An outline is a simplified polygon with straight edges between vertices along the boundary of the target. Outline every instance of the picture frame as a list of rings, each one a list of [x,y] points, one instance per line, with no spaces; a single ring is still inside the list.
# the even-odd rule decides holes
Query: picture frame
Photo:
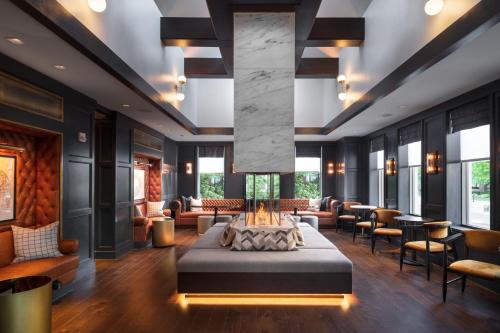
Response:
[[[17,158],[14,156],[4,155],[0,155],[0,222],[10,221],[16,219],[16,172]]]

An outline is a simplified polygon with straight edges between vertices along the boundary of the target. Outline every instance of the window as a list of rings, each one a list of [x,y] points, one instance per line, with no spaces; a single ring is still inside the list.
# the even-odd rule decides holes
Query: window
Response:
[[[421,181],[422,177],[421,156],[421,141],[408,144],[408,153],[409,181],[409,199],[410,206],[409,208],[410,214],[421,215],[421,207],[422,185]]]
[[[490,140],[490,130],[489,125],[488,125],[460,131],[460,154],[462,174],[462,223],[468,225],[485,229],[489,229],[490,225]]]
[[[378,204],[377,202],[378,207],[384,207],[384,196],[385,198],[384,189],[384,165],[385,161],[384,156],[384,150],[381,150],[377,152],[377,161],[378,183]]]
[[[198,198],[212,198],[216,199],[220,198],[224,198],[224,157],[198,157]]]
[[[134,168],[134,200],[141,200],[145,199],[145,171],[144,169],[140,169]]]
[[[295,198],[301,198],[314,199],[321,198],[321,158],[317,157],[297,157],[295,164]]]

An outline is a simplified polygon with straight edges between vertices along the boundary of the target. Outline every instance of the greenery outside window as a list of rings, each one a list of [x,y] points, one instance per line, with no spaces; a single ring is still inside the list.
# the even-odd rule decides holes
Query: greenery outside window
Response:
[[[299,198],[316,199],[321,198],[321,158],[317,157],[297,157],[296,160],[295,171],[295,198]]]
[[[224,157],[198,157],[198,197],[203,198],[220,199],[224,198]]]

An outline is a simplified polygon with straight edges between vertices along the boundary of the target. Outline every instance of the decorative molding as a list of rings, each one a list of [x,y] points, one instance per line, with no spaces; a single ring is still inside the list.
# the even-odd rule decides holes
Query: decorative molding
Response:
[[[134,129],[134,144],[140,145],[148,148],[156,150],[161,152],[163,149],[163,143],[161,139],[149,134],[137,129]]]

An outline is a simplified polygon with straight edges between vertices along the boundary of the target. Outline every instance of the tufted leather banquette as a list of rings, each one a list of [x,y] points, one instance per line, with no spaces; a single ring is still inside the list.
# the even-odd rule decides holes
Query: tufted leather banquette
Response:
[[[325,227],[332,227],[336,225],[337,216],[337,212],[336,207],[339,203],[339,200],[331,199],[327,206],[327,211],[308,211],[309,203],[309,199],[280,199],[280,208],[281,212],[288,212],[293,213],[295,208],[297,209],[297,215],[301,216],[310,215],[318,217],[319,225]]]
[[[213,215],[214,213],[215,207],[218,207],[218,215],[237,215],[244,211],[244,199],[202,199],[202,211],[187,211],[183,212],[182,202],[179,200],[172,201],[170,207],[174,213],[176,224],[183,225],[196,225],[198,216],[205,215]]]
[[[134,216],[133,222],[134,224],[134,241],[142,243],[147,241],[150,233],[153,227],[153,223],[152,219],[147,217],[147,203],[140,203],[135,205],[141,212],[142,216]],[[169,209],[163,209],[163,216],[171,216],[171,210]]]
[[[78,240],[59,240],[59,251],[65,255],[61,257],[40,259],[24,262],[11,264],[15,256],[13,236],[11,229],[0,232],[0,280],[6,280],[29,275],[45,275],[61,282],[63,286],[73,281],[76,275],[77,269],[79,265],[79,258],[76,254],[79,250],[79,245]]]

